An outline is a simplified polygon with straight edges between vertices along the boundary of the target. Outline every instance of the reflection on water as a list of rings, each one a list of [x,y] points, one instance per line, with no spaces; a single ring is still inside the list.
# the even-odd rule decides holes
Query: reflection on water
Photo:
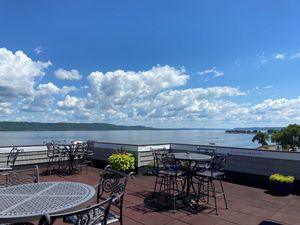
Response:
[[[130,144],[147,144],[170,143],[199,144],[204,144],[214,143],[219,146],[246,147],[253,148],[258,147],[258,144],[251,141],[254,134],[231,134],[227,133],[223,130],[155,130],[133,131],[123,130],[121,131],[24,131],[0,132],[0,146],[22,145],[41,144],[53,140],[64,140],[68,141],[79,140],[93,140],[103,142],[121,143]]]

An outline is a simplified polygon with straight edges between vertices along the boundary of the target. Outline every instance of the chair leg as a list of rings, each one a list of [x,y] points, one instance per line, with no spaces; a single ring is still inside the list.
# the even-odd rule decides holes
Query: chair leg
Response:
[[[219,179],[220,184],[223,196],[226,208],[227,210],[228,208],[227,202],[226,198],[223,186],[221,179]]]
[[[160,201],[160,197],[163,185],[164,185],[164,181],[162,180],[165,178],[162,178],[159,188],[157,199],[157,211],[159,206]],[[158,180],[158,177],[157,178]],[[156,184],[155,185],[156,187]]]
[[[156,192],[157,185],[158,181],[158,176],[157,174],[155,181],[155,183],[153,193],[152,195],[155,196]]]
[[[176,177],[172,177],[172,190],[173,194],[172,192],[173,200],[173,213],[177,212],[176,211],[176,194],[179,193],[179,187],[178,189],[177,179]]]
[[[215,209],[216,215],[218,215],[217,206],[217,196],[214,182],[212,179],[211,184],[212,195],[214,199]]]

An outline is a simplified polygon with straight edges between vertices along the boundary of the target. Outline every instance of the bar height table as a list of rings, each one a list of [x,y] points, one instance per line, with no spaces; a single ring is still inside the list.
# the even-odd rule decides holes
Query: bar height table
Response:
[[[90,201],[95,194],[95,190],[92,186],[81,183],[73,182],[42,182],[38,183],[35,183],[19,185],[2,188],[0,188],[0,223],[7,223],[26,222],[38,219],[44,214],[61,213],[74,210]]]

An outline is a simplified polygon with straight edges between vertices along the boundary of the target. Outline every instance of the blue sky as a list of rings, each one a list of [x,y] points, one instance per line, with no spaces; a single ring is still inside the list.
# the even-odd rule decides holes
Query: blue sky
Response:
[[[21,1],[12,0],[0,2],[0,121],[70,122],[104,122],[125,125],[142,125],[158,127],[192,127],[225,128],[252,126],[285,126],[292,123],[300,123],[300,95],[299,91],[300,51],[300,1],[292,1],[139,1]]]

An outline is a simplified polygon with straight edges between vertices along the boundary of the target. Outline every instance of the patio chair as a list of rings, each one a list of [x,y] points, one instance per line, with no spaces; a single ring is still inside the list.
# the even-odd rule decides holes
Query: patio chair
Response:
[[[89,166],[93,167],[93,163],[92,158],[94,154],[93,146],[93,142],[89,141],[88,142],[80,143],[77,144],[75,148],[76,150],[75,149],[76,154],[78,167],[83,168],[81,167],[85,166],[87,172],[88,165]]]
[[[226,157],[225,155],[215,155],[210,165],[205,168],[203,168],[199,167],[199,169],[195,171],[194,177],[196,178],[197,182],[198,189],[197,193],[198,199],[198,203],[201,198],[206,197],[207,199],[207,203],[209,203],[209,198],[212,197],[214,198],[214,203],[216,215],[218,214],[217,201],[217,197],[223,196],[226,208],[227,209],[229,208],[228,207],[224,189],[223,187],[222,180],[225,176],[224,169],[225,169]],[[217,183],[219,183],[219,189],[218,191],[216,187]]]
[[[113,195],[105,200],[93,205],[86,208],[83,208],[76,211],[58,214],[53,214],[51,215],[47,214],[43,215],[39,221],[38,225],[51,225],[56,223],[57,221],[57,224],[61,224],[62,221],[65,222],[74,224],[79,225],[96,225],[94,224],[101,225],[106,225],[112,201],[118,201],[119,197],[117,194],[113,194]]]
[[[132,172],[128,174],[126,174],[122,172],[111,169],[110,165],[106,166],[100,178],[100,183],[96,186],[97,190],[97,202],[100,202],[108,198],[114,194],[118,194],[119,198],[117,200],[113,200],[112,203],[112,209],[109,214],[108,217],[107,224],[112,224],[110,223],[118,222],[122,225],[123,223],[123,204],[125,192],[129,177],[130,178],[134,179],[134,172]]]
[[[87,141],[85,151],[84,153],[83,164],[90,165],[92,167],[93,167],[93,163],[94,149],[94,142],[92,141]]]
[[[172,200],[172,204],[173,212],[175,212],[176,208],[176,199],[178,195],[182,193],[182,190],[184,186],[184,182],[186,178],[183,172],[179,170],[179,164],[176,160],[173,154],[159,153],[155,151],[155,160],[157,164],[157,174],[155,182],[155,187],[154,192],[159,185],[159,189],[157,195],[157,209],[160,205],[160,197],[164,197],[167,207],[169,204],[170,200]],[[177,181],[181,181],[181,189],[178,185]]]
[[[15,163],[19,154],[19,153],[25,151],[22,149],[18,149],[17,147],[13,147],[7,157],[6,166],[2,167],[0,167],[0,171],[7,171],[14,170],[15,168]]]
[[[5,187],[22,184],[31,183],[38,183],[39,181],[39,169],[37,165],[33,168],[19,170],[9,171],[2,173],[0,173],[0,187]]]
[[[50,143],[46,143],[47,149],[48,164],[47,165],[47,173],[51,175],[52,171],[58,170],[57,171],[61,170],[62,164],[63,159],[64,155],[60,148],[59,144],[54,142],[48,142]]]

